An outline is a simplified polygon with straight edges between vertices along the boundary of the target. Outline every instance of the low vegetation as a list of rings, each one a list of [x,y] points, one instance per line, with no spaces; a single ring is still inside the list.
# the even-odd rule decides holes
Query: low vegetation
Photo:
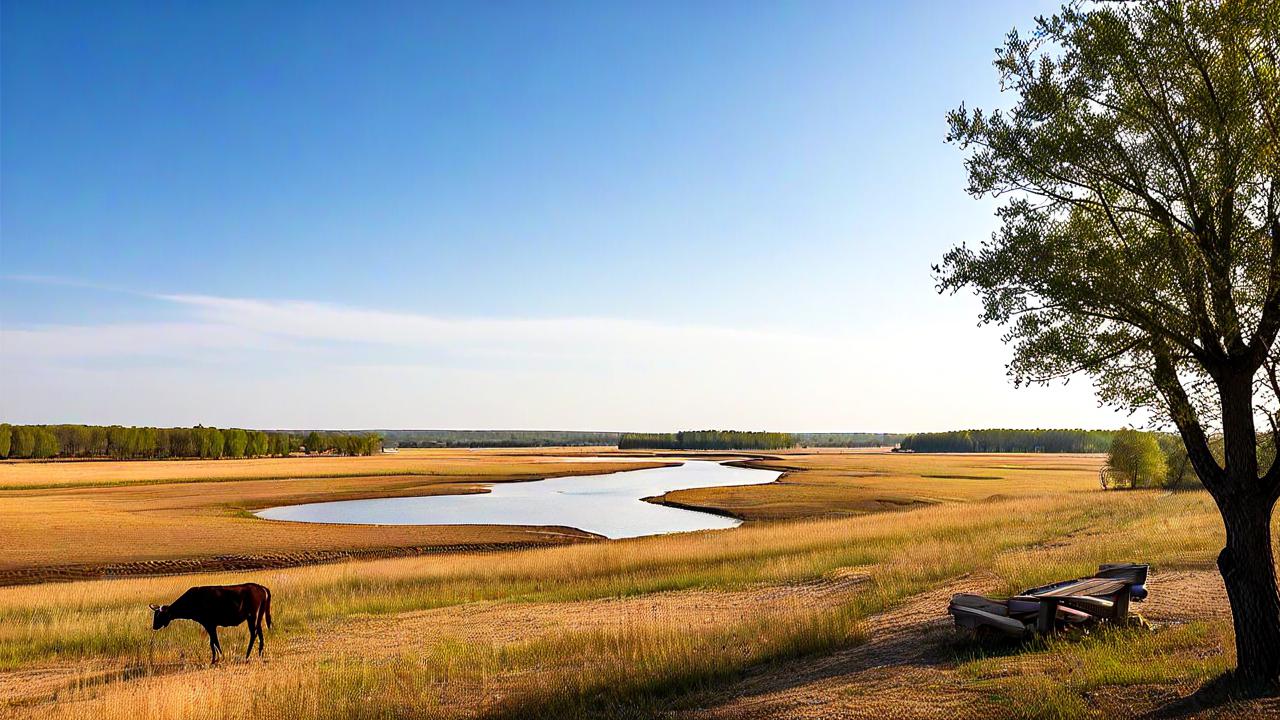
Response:
[[[211,427],[171,428],[79,425],[75,424],[45,425],[18,425],[0,424],[0,459],[99,458],[127,459],[201,458],[206,459],[230,458],[281,457],[304,451],[310,454],[370,455],[381,450],[381,437],[372,433],[324,433],[312,431],[304,436],[288,432],[217,428]]]
[[[1169,471],[1164,452],[1155,434],[1129,429],[1123,429],[1115,432],[1105,468],[1108,487],[1124,486],[1131,487],[1159,487],[1168,484],[1168,475]]]
[[[495,448],[616,446],[620,435],[615,432],[552,431],[527,430],[377,430],[388,446],[406,448]]]
[[[0,588],[0,670],[0,698],[14,714],[76,718],[285,716],[313,718],[360,717],[539,717],[632,716],[718,705],[733,697],[733,685],[747,677],[789,676],[807,657],[860,647],[878,615],[966,577],[981,578],[985,591],[1003,592],[1090,572],[1099,562],[1138,558],[1155,564],[1155,581],[1174,571],[1207,572],[1221,541],[1221,527],[1206,493],[1098,492],[1099,456],[1007,455],[925,456],[857,453],[789,454],[760,462],[786,471],[784,482],[738,490],[768,497],[780,488],[824,489],[804,502],[790,494],[790,521],[749,524],[733,531],[684,534],[513,552],[489,552],[379,560],[265,571],[127,579]],[[1068,639],[986,658],[979,647],[959,645],[958,658],[921,672],[956,674],[960,682],[1021,708],[1026,697],[1060,706],[1067,717],[1097,713],[1088,697],[1098,685],[1193,682],[1214,674],[1227,661],[1217,648],[1230,623],[1212,619],[1151,634],[1134,630],[1082,643]],[[149,630],[147,603],[171,600],[190,584],[260,581],[273,588],[276,628],[266,637],[269,659],[208,670],[201,630],[177,625],[159,634]],[[874,511],[828,519],[802,519],[833,496],[877,493],[920,498],[922,503],[893,513]],[[1135,653],[1177,655],[1143,674],[1108,674],[1107,656],[1131,645]],[[443,455],[436,467],[517,468],[539,464],[535,456],[472,455],[466,460]],[[1001,669],[1022,657],[1034,666],[1083,662],[1092,674],[1040,672],[1018,681]],[[942,615],[946,603],[926,605],[914,624],[930,624]],[[223,633],[229,657],[245,642],[242,629]],[[864,678],[854,672],[840,684],[851,698]],[[928,699],[928,686],[901,690]]]
[[[795,439],[788,433],[709,430],[683,431],[673,433],[623,433],[618,442],[618,449],[717,450],[773,450],[789,448],[795,445]]]
[[[578,463],[535,456],[518,457],[461,450],[416,450],[362,457],[324,456],[235,460],[179,460],[138,462],[0,463],[0,582],[92,577],[100,573],[148,573],[232,567],[279,566],[349,557],[387,556],[399,553],[487,546],[509,547],[580,541],[591,536],[569,528],[525,528],[505,526],[408,526],[312,525],[258,520],[251,512],[267,507],[315,501],[484,492],[484,483],[591,474],[663,465],[662,461],[620,457],[618,463]]]
[[[920,433],[906,436],[901,442],[901,449],[919,452],[960,453],[972,452],[987,453],[991,452],[1012,453],[1098,453],[1108,451],[1112,441],[1112,431],[1067,429],[1058,430],[983,429]]]

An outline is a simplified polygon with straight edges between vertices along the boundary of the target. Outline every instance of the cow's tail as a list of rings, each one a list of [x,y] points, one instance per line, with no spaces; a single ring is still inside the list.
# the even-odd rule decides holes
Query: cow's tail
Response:
[[[263,607],[263,614],[265,615],[266,623],[268,628],[272,628],[272,619],[270,606],[271,604],[271,591],[265,587],[266,595]]]

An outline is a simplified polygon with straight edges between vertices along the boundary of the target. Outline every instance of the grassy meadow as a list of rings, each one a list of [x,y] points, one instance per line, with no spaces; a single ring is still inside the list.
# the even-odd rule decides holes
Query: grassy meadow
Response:
[[[900,716],[927,716],[941,709],[965,717],[1105,717],[1155,706],[1190,691],[1233,663],[1229,612],[1212,564],[1223,537],[1216,510],[1204,492],[1101,492],[1097,485],[1098,456],[1028,455],[903,455],[825,452],[780,454],[753,464],[786,471],[777,484],[671,492],[671,502],[714,508],[750,519],[739,529],[525,549],[464,552],[263,570],[0,586],[0,712],[17,717],[114,718],[339,717],[644,717],[659,713],[683,717],[853,717],[883,715],[888,702]],[[1153,625],[1010,647],[982,647],[956,636],[945,616],[946,597],[957,591],[1007,593],[1046,581],[1091,573],[1099,563],[1127,559],[1153,563],[1152,601],[1136,607]],[[336,493],[387,492],[388,475],[266,480],[245,476],[238,460],[203,470],[209,482],[194,482],[189,468],[173,484],[145,469],[135,488],[115,484],[3,491],[3,496],[84,502],[126,491],[141,492],[121,514],[175,516],[193,528],[216,525],[228,504],[257,502],[265,483],[281,483],[311,498],[333,482]],[[267,635],[267,658],[243,661],[244,628],[221,630],[227,660],[210,669],[204,633],[190,622],[152,633],[147,603],[169,602],[190,585],[248,580],[272,587],[275,626]],[[537,454],[439,453],[440,475],[524,478],[542,471]],[[68,546],[55,534],[28,536],[27,557],[56,557],[64,564],[92,562],[92,551]],[[372,467],[436,478],[431,450],[393,459],[367,458]],[[0,465],[0,482],[29,483],[31,469]],[[552,472],[601,472],[613,466],[556,462]],[[315,533],[314,527],[240,517],[236,522]],[[292,537],[264,535],[255,552],[278,552]],[[173,557],[205,551],[200,543],[167,547]],[[103,463],[103,480],[123,481],[118,463]],[[1268,710],[1253,705],[1225,708],[1227,714]],[[103,523],[94,514],[81,514],[81,525]],[[355,527],[371,536],[394,529]],[[316,543],[355,540],[317,535]],[[82,474],[95,463],[66,464]]]
[[[262,522],[251,511],[273,506],[328,500],[484,492],[484,483],[519,481],[658,466],[662,462],[631,458],[615,464],[564,462],[547,457],[581,455],[582,449],[568,449],[542,455],[517,455],[465,450],[412,450],[394,454],[357,457],[305,457],[222,460],[0,462],[0,582],[86,577],[97,567],[110,566],[115,574],[214,569],[236,563],[255,565],[289,565],[366,553],[394,554],[398,549],[467,546],[526,546],[580,540],[589,536],[569,528],[516,528],[495,526],[413,527],[370,527]]]

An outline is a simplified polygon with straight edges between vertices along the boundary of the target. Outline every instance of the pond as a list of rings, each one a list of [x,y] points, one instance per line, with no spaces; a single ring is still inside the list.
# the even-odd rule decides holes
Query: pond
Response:
[[[406,525],[483,524],[572,527],[614,539],[676,532],[734,528],[742,521],[710,513],[653,504],[642,499],[681,489],[764,484],[777,480],[781,472],[735,467],[712,461],[692,460],[677,466],[521,482],[491,484],[489,493],[392,498],[312,503],[271,508],[255,513],[264,519],[303,522],[353,524]],[[624,458],[601,458],[617,462]]]

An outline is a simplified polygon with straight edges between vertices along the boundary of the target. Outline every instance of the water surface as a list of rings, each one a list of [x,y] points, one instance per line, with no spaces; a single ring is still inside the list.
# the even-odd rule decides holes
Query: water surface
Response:
[[[705,487],[764,484],[776,480],[780,472],[727,466],[713,461],[685,461],[678,466],[531,481],[492,484],[490,493],[375,499],[302,504],[261,510],[257,516],[273,520],[349,524],[409,525],[484,524],[574,527],[610,538],[622,538],[665,533],[737,527],[742,521],[715,514],[658,505],[641,500],[675,490]],[[620,463],[634,458],[606,458]]]

